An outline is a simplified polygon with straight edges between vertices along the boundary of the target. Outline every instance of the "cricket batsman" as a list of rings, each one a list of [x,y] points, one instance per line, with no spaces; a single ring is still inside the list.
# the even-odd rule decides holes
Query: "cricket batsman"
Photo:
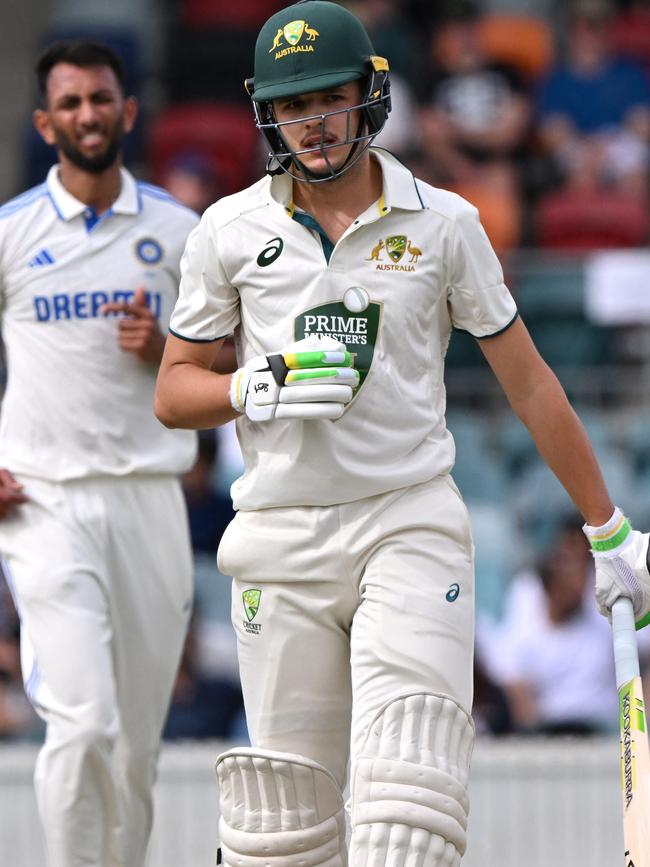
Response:
[[[454,443],[445,423],[444,360],[452,328],[467,330],[477,339],[514,409],[584,516],[598,558],[599,594],[605,611],[617,595],[633,595],[639,621],[650,609],[650,580],[645,563],[649,537],[636,532],[611,501],[583,427],[556,378],[533,347],[474,207],[460,197],[420,181],[389,152],[370,146],[390,113],[389,62],[377,55],[360,21],[338,3],[306,0],[272,15],[259,32],[249,89],[257,125],[270,148],[266,177],[210,207],[186,243],[180,291],[158,379],[155,413],[168,427],[205,428],[235,419],[246,468],[232,488],[236,515],[219,545],[219,568],[233,578],[232,609],[251,744],[219,756],[221,863],[275,867],[457,867],[466,848],[468,772],[475,733],[471,719],[474,609],[473,546],[466,508],[453,481]],[[234,333],[240,367],[232,376],[211,369],[224,337]],[[348,849],[343,791],[349,778],[351,838]]]

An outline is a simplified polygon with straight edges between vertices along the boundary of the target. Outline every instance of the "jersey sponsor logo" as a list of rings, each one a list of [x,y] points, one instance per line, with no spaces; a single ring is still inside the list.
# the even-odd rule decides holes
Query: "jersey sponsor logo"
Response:
[[[309,309],[298,315],[294,321],[294,332],[296,341],[312,335],[327,335],[343,343],[348,351],[354,355],[354,365],[361,376],[357,390],[361,388],[371,367],[380,328],[383,305],[377,302],[371,302],[366,291],[360,287],[352,287],[346,291],[342,301],[323,304]]]
[[[242,596],[244,610],[247,620],[243,622],[243,626],[246,631],[253,634],[258,634],[261,630],[261,624],[253,624],[252,622],[258,613],[261,602],[261,598],[262,590],[255,588],[250,588],[243,591]]]
[[[450,585],[445,597],[448,602],[455,602],[460,594],[460,587],[458,583],[454,583]]]
[[[275,237],[266,242],[266,246],[259,254],[256,261],[259,267],[265,267],[273,263],[281,255],[284,246],[283,241],[280,237]]]
[[[111,302],[120,303],[133,303],[135,296],[135,291],[117,290],[110,292],[99,291],[72,293],[74,294],[60,293],[49,296],[35,296],[33,300],[36,322],[46,322],[79,319],[91,319],[103,317],[101,310],[104,304]],[[160,292],[146,292],[147,304],[157,318],[161,315],[162,297]],[[117,316],[122,314],[109,314],[109,316]]]
[[[384,239],[379,239],[377,243],[372,249],[367,261],[377,262],[375,270],[413,272],[422,253],[421,249],[413,244],[406,235],[395,235]],[[390,261],[386,262],[383,258],[383,252],[387,255]],[[401,262],[407,253],[409,257],[406,262]]]
[[[49,251],[46,248],[42,248],[28,263],[28,267],[33,268],[50,265],[55,263],[55,259]]]
[[[309,26],[308,22],[303,20],[295,20],[278,29],[268,53],[273,53],[276,61],[292,54],[303,52],[314,52],[314,44],[320,35],[317,30]]]
[[[159,242],[151,237],[138,240],[135,245],[135,250],[137,258],[146,264],[151,265],[159,263],[163,256],[163,249]]]

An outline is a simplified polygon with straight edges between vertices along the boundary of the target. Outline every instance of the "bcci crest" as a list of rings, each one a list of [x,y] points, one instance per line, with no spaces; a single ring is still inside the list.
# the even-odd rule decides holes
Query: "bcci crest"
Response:
[[[376,270],[389,270],[414,271],[419,258],[422,254],[422,250],[418,247],[413,245],[408,237],[404,235],[395,235],[379,241],[372,249],[368,261],[377,261]],[[382,263],[382,251],[385,251],[391,261],[390,263]],[[406,253],[410,254],[407,264],[401,262]]]
[[[313,28],[310,28],[308,22],[301,20],[296,20],[289,23],[282,28],[278,28],[271,47],[269,53],[275,52],[275,59],[277,60],[294,53],[299,52],[314,52],[314,47],[311,43],[315,42],[320,35],[318,31]],[[303,44],[299,44],[303,38],[303,36],[307,36]]]

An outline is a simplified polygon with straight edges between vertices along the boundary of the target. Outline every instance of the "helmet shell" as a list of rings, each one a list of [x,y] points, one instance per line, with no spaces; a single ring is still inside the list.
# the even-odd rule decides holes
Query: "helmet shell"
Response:
[[[325,0],[303,0],[284,9],[274,15],[263,25],[256,42],[254,78],[252,84],[252,100],[259,102],[332,88],[368,75],[371,69],[370,59],[375,53],[369,37],[360,21],[349,11],[336,3]]]

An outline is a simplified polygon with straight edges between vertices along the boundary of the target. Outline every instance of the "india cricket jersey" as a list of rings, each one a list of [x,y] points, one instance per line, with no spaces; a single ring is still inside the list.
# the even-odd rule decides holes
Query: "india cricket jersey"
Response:
[[[13,472],[55,481],[101,475],[179,473],[191,465],[195,451],[195,433],[166,430],[152,414],[156,369],[118,346],[118,314],[102,316],[102,305],[108,302],[131,302],[137,288],[144,287],[147,299],[164,333],[177,296],[180,258],[187,236],[199,218],[161,189],[137,181],[122,169],[122,189],[110,210],[100,216],[65,190],[54,166],[45,182],[0,207],[0,303],[9,377],[0,417],[0,464]]]
[[[453,327],[466,330],[480,340],[507,328],[517,315],[515,304],[503,281],[503,272],[473,207],[459,196],[424,184],[387,151],[371,149],[383,172],[383,196],[354,221],[333,246],[312,217],[294,210],[291,179],[287,175],[265,178],[241,193],[222,199],[210,208],[188,240],[181,264],[182,277],[179,299],[171,319],[171,332],[190,341],[213,341],[235,332],[240,364],[312,334],[334,336],[354,354],[361,383],[340,420],[277,420],[254,424],[245,415],[236,420],[246,471],[233,485],[234,506],[244,510],[293,505],[333,505],[420,483],[451,470],[455,446],[445,424],[444,358]]]

